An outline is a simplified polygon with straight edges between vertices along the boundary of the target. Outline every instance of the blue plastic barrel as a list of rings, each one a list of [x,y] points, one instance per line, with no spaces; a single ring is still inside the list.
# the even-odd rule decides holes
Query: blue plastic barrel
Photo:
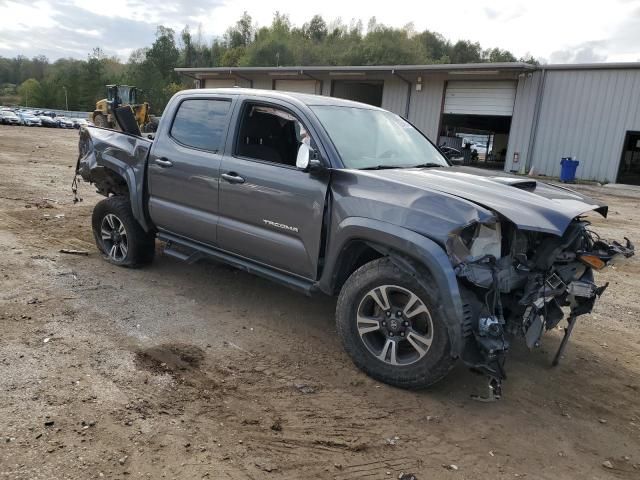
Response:
[[[561,159],[561,164],[560,181],[567,183],[575,181],[576,173],[577,168],[579,164],[579,160],[575,160],[570,157],[566,157]]]

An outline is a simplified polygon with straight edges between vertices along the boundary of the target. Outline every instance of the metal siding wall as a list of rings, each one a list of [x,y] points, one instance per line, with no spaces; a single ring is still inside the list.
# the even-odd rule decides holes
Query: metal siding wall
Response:
[[[296,93],[316,94],[319,90],[319,82],[315,80],[301,79],[289,80],[291,79],[279,79],[275,81],[275,89],[278,90]]]
[[[415,83],[412,87],[411,102],[409,112],[409,120],[429,138],[436,143],[438,139],[438,132],[445,82],[444,78],[435,78],[423,77],[422,91],[415,91]]]
[[[382,103],[381,107],[397,114],[401,116],[405,115],[407,96],[407,91],[408,87],[406,82],[396,78],[384,79]]]
[[[204,88],[227,88],[232,87],[238,84],[235,79],[204,79]]]
[[[625,135],[627,130],[640,130],[640,69],[616,70],[548,71],[545,83],[532,165],[538,173],[553,176],[559,176],[561,157],[573,156],[581,162],[576,175],[582,179],[615,182]]]
[[[272,90],[272,78],[268,77],[261,77],[257,78],[253,78],[253,88],[257,89]]]
[[[505,171],[519,171],[526,163],[535,115],[535,108],[539,85],[542,79],[542,75],[540,71],[532,73],[530,77],[526,75],[519,79],[517,88],[513,116],[509,136],[509,140],[505,165]],[[519,152],[519,162],[513,165],[513,153]]]

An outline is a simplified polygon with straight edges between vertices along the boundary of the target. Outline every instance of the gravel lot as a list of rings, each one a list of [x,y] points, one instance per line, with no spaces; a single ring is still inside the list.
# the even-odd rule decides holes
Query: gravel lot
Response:
[[[77,131],[0,126],[0,416],[0,478],[25,479],[151,478],[206,479],[384,479],[411,473],[418,479],[511,479],[640,478],[640,261],[636,260],[599,274],[599,281],[612,283],[591,316],[581,317],[563,363],[553,370],[549,365],[561,338],[560,330],[545,335],[543,347],[533,352],[517,346],[508,360],[504,400],[488,404],[471,401],[471,393],[484,393],[485,381],[461,366],[433,389],[420,392],[401,391],[373,381],[354,368],[339,344],[333,322],[334,299],[309,298],[220,264],[205,262],[189,266],[161,254],[161,244],[154,265],[140,270],[120,269],[103,262],[94,245],[89,224],[92,206],[100,199],[86,183],[81,185],[82,202],[75,205],[69,188],[77,154]],[[602,236],[630,237],[640,243],[640,199],[610,195],[608,188],[589,188],[590,193],[611,205],[610,219],[592,218]],[[87,256],[61,254],[63,248],[89,251]]]

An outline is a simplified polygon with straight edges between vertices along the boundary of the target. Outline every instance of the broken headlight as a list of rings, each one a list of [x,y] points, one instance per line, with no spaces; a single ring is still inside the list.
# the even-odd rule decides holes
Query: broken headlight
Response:
[[[502,246],[501,224],[498,222],[488,224],[482,223],[473,223],[450,233],[446,245],[447,252],[454,266],[464,262],[467,263],[472,263],[486,257],[493,257],[498,260],[501,256]]]

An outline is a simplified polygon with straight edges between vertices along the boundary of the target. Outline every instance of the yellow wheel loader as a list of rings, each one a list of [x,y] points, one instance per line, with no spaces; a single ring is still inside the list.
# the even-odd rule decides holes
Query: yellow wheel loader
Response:
[[[107,85],[107,98],[99,100],[92,115],[92,120],[95,125],[99,127],[110,128],[117,128],[117,124],[113,115],[113,111],[118,107],[129,106],[132,110],[141,131],[153,131],[155,124],[149,115],[150,107],[147,102],[138,103],[138,97],[139,91],[136,86],[120,85]]]

